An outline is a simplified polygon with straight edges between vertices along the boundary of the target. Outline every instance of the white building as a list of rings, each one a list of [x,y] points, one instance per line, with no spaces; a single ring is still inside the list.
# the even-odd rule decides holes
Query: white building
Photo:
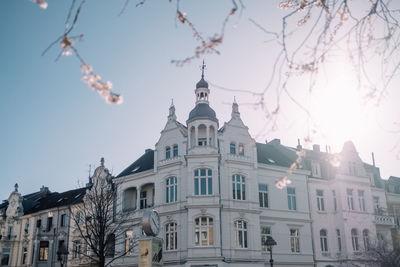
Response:
[[[203,77],[197,84],[195,89],[196,105],[190,113],[185,125],[178,122],[175,113],[175,106],[170,107],[168,119],[154,150],[149,150],[114,179],[117,186],[118,209],[132,214],[132,219],[137,221],[137,229],[132,229],[135,234],[140,234],[140,219],[145,208],[153,207],[160,212],[162,228],[159,237],[164,238],[164,265],[169,266],[264,266],[267,255],[262,246],[262,240],[270,233],[278,244],[274,249],[274,260],[278,266],[313,266],[313,257],[307,184],[308,171],[300,169],[294,171],[290,176],[292,184],[283,190],[277,189],[274,185],[276,180],[287,175],[288,168],[296,159],[296,150],[283,150],[278,140],[265,144],[257,144],[250,135],[247,128],[241,119],[237,103],[232,104],[232,118],[221,127],[214,111],[209,105],[210,90]],[[135,252],[118,262],[122,266],[128,264],[137,264],[137,256]]]

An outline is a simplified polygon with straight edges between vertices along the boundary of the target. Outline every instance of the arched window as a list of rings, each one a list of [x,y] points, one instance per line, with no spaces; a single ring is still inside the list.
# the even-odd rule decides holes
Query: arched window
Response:
[[[232,185],[233,195],[233,199],[240,200],[244,200],[246,199],[245,188],[245,177],[240,175],[232,175]]]
[[[213,244],[213,237],[214,239],[213,232],[213,218],[204,216],[196,218],[195,219],[195,245],[198,246],[212,246]]]
[[[236,144],[232,142],[231,144],[230,142],[230,154],[236,154]]]
[[[178,145],[173,145],[173,157],[177,157],[178,155]]]
[[[238,154],[242,156],[244,156],[244,145],[243,144],[239,144],[238,149]]]
[[[369,250],[370,248],[369,232],[369,230],[368,229],[364,229],[363,232],[363,238],[364,248],[365,250]]]
[[[247,222],[243,220],[238,220],[234,222],[234,241],[235,247],[240,248],[246,248],[248,247],[247,234]]]
[[[131,187],[131,188],[126,189],[123,194],[123,211],[128,211],[136,209],[136,203],[137,195],[137,191],[135,187]]]
[[[197,195],[211,195],[213,194],[212,187],[212,170],[210,169],[203,168],[199,169],[194,170],[194,194]]]
[[[115,255],[115,235],[113,234],[109,234],[107,237],[106,241],[106,245],[105,250],[106,257],[114,257]]]
[[[359,240],[358,233],[357,229],[353,228],[352,230],[351,228],[351,233],[352,243],[353,251],[359,251]]]
[[[175,177],[170,177],[166,179],[166,203],[176,202],[177,200],[177,178]]]
[[[325,229],[321,229],[320,232],[320,239],[321,251],[323,252],[327,252],[328,250],[328,246],[327,231]]]
[[[176,250],[177,248],[177,224],[173,222],[171,223],[167,223],[165,233],[166,233],[165,238],[166,250]]]
[[[171,149],[168,145],[165,150],[165,155],[166,159],[172,158],[171,157]]]

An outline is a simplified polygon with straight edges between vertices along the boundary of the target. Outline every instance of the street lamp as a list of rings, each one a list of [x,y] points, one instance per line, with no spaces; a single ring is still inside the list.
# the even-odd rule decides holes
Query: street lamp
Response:
[[[267,236],[266,241],[265,239],[264,245],[266,246],[268,251],[270,251],[270,267],[273,267],[273,263],[274,261],[272,257],[272,250],[273,246],[277,245],[277,243],[271,236]]]
[[[65,263],[66,264],[68,257],[69,252],[68,251],[64,245],[62,246],[61,246],[57,252],[57,258],[60,263],[61,267],[63,267]]]

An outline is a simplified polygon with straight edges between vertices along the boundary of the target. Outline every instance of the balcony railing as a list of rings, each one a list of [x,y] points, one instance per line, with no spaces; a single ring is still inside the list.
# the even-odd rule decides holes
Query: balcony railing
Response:
[[[375,223],[379,225],[394,226],[394,218],[393,216],[383,215],[375,215]]]

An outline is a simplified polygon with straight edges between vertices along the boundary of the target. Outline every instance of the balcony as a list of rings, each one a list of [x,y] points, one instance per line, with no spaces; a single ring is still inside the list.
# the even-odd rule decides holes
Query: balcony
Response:
[[[389,226],[393,226],[394,228],[394,218],[393,216],[383,215],[375,215],[375,223],[378,225]]]
[[[176,157],[167,158],[169,159],[164,159],[159,161],[159,165],[160,167],[163,166],[176,163],[182,161],[182,157],[180,156],[174,156]]]

